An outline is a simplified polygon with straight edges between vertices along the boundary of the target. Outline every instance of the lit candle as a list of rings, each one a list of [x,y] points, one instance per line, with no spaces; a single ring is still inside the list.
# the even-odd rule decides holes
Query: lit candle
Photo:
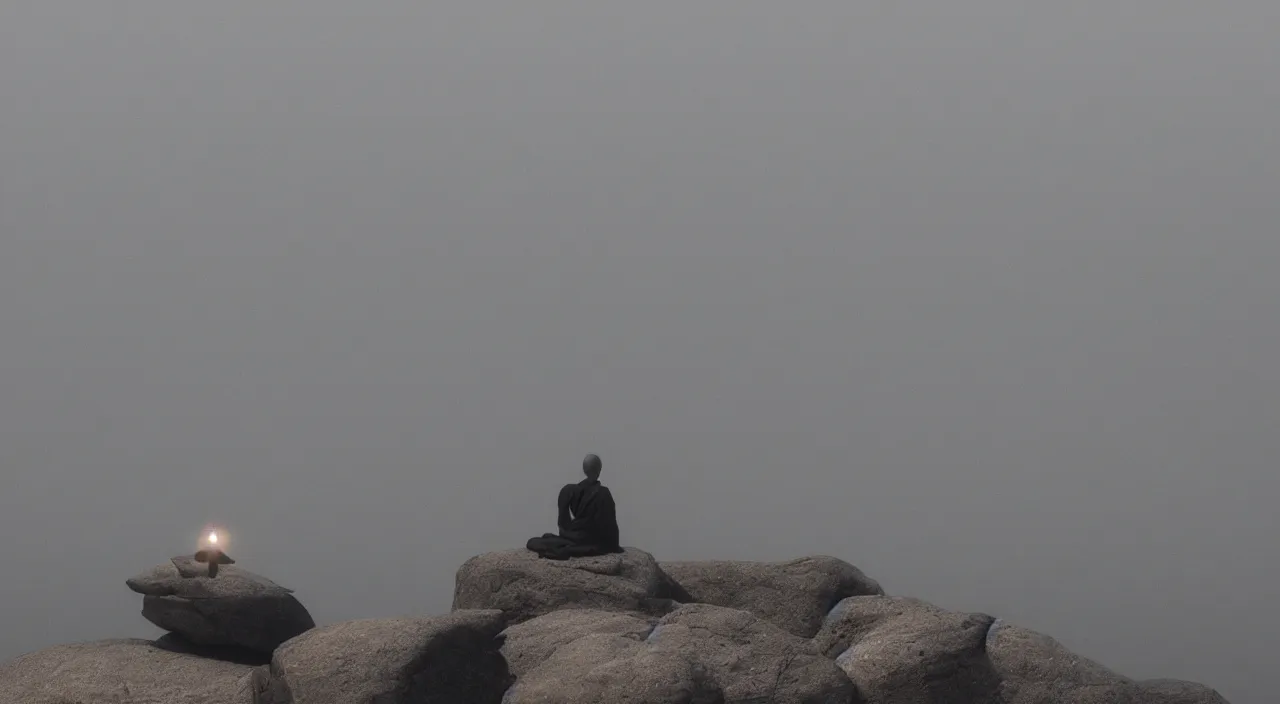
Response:
[[[208,567],[207,575],[211,578],[216,577],[219,565],[234,564],[235,561],[228,556],[225,551],[225,537],[219,533],[218,529],[207,527],[202,536],[201,544],[194,556],[195,561],[201,563],[207,563]]]

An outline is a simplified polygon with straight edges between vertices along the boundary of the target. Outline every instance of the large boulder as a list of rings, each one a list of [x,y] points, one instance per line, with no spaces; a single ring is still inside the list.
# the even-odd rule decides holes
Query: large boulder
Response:
[[[516,625],[506,630],[503,652],[517,677],[503,704],[586,704],[609,701],[648,702],[700,702],[794,704],[850,704],[855,696],[853,684],[832,661],[822,656],[810,641],[787,632],[748,612],[698,603],[680,607],[658,620],[635,615],[577,609],[555,612]]]
[[[702,603],[749,611],[796,635],[810,638],[818,632],[827,613],[843,599],[853,596],[885,594],[880,585],[853,565],[830,556],[810,556],[783,562],[709,561],[662,562],[661,569],[680,586],[674,596],[678,601]]]
[[[822,656],[812,642],[795,635],[749,612],[704,604],[693,604],[683,606],[662,618],[645,641],[652,649],[673,651],[704,667],[723,693],[726,702],[769,702],[773,704],[848,704],[854,700],[855,691],[853,683],[832,661]]]
[[[260,704],[404,704],[426,702],[437,704],[498,704],[512,680],[500,651],[498,636],[506,623],[502,613],[495,610],[483,611],[460,611],[436,617],[353,620],[313,629],[283,644],[272,657],[268,682]]]
[[[947,611],[917,599],[881,596],[863,596],[844,599],[829,613],[814,641],[818,649],[836,662],[854,683],[864,704],[895,704],[901,702],[928,704],[965,704],[996,701],[999,679],[986,656],[985,643],[988,630],[995,620],[992,616]]]
[[[160,647],[155,642],[139,639],[120,639],[57,646],[34,652],[0,665],[0,702],[7,704],[95,704],[100,701],[127,704],[255,704],[255,667],[198,656]]]
[[[671,649],[654,649],[641,639],[651,628],[641,619],[609,612],[575,609],[543,615],[510,628],[505,634],[503,652],[518,670],[516,683],[505,694],[501,704],[597,704],[607,702],[626,702],[630,704],[725,704],[725,697],[706,669],[687,655]]]
[[[216,578],[207,577],[207,566],[196,562],[194,558],[182,556],[129,579],[126,583],[131,590],[144,595],[142,614],[146,619],[162,629],[178,634],[194,644],[236,646],[268,654],[285,641],[314,627],[314,620],[290,590],[263,577],[233,565],[223,567]]]
[[[624,552],[591,557],[574,558],[564,561],[543,559],[526,549],[487,553],[469,559],[457,571],[452,609],[499,609],[506,613],[510,623],[518,623],[559,609],[574,608],[661,614],[673,607],[672,600],[674,586],[650,553],[627,547]]]
[[[1046,701],[1080,704],[1099,702],[1131,702],[1137,691],[1132,682],[1094,661],[1077,655],[1049,636],[998,620],[989,629],[985,644],[988,656],[1001,678],[1001,699],[1012,704],[1030,704]]]
[[[654,629],[657,619],[637,614],[581,609],[567,609],[553,612],[511,626],[504,631],[501,651],[513,676],[521,678],[548,660],[559,648],[589,635],[608,635],[632,641],[637,644],[642,643]]]
[[[518,680],[502,700],[502,704],[600,704],[616,702],[631,704],[727,704],[727,700],[703,667],[678,653],[649,649],[628,639],[607,634],[592,634],[576,640],[558,649],[544,664]]]
[[[1212,690],[1166,680],[1137,682],[1112,671],[1096,662],[1075,654],[1051,637],[998,619],[989,630],[986,642],[987,655],[1001,679],[1000,702],[1006,704],[1219,704],[1224,700]]]
[[[880,596],[846,598],[831,611],[813,642],[821,652],[836,661],[857,687],[860,704],[969,704],[973,702],[998,702],[1002,704],[1227,704],[1214,690],[1197,684],[1173,680],[1134,681],[1074,653],[1049,636],[1003,622],[985,614],[948,611],[918,599]]]

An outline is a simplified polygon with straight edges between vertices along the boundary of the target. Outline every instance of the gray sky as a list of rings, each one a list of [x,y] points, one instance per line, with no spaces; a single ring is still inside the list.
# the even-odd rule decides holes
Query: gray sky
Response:
[[[205,522],[226,524],[240,564],[294,588],[319,621],[446,611],[460,562],[553,528],[555,491],[596,451],[619,501],[624,541],[667,559],[842,556],[895,592],[1022,622],[1130,675],[1202,679],[1238,702],[1261,702],[1273,677],[1280,438],[1280,3],[1175,1],[765,2],[224,2],[13,0],[0,7],[0,513],[2,658],[57,642],[152,633],[123,579],[190,548]]]

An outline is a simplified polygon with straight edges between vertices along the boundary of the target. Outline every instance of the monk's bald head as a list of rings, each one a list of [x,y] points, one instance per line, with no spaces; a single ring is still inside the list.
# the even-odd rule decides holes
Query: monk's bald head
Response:
[[[583,471],[586,476],[593,480],[598,479],[602,468],[602,463],[600,458],[594,454],[587,454],[583,461]]]

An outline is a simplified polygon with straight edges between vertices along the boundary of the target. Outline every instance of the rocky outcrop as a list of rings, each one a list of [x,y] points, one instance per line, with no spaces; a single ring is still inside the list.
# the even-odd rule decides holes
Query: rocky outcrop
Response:
[[[497,704],[513,679],[499,650],[498,635],[506,624],[500,611],[460,611],[440,617],[356,620],[311,630],[279,647],[272,658],[267,686],[261,704],[346,704],[350,703],[405,704],[432,702],[436,704]]]
[[[1072,652],[1051,637],[981,614],[950,611],[914,598],[885,596],[877,583],[846,562],[817,556],[783,563],[716,562],[670,563],[665,571],[648,553],[630,548],[621,554],[551,562],[519,549],[469,559],[458,571],[453,612],[448,615],[348,621],[317,628],[287,589],[232,565],[210,580],[194,561],[179,558],[128,581],[130,588],[144,594],[144,615],[172,632],[156,641],[122,640],[48,648],[0,666],[0,702],[7,704],[405,704],[420,702],[482,704],[942,704],[1228,704],[1216,691],[1202,685],[1175,680],[1134,681]]]
[[[207,568],[190,557],[174,557],[170,561],[127,580],[126,584],[131,590],[144,595],[142,616],[160,628],[178,634],[193,644],[234,646],[270,654],[283,642],[314,627],[314,620],[289,589],[234,565],[224,566],[215,578],[207,577]]]
[[[253,667],[179,652],[157,646],[154,642],[138,639],[121,639],[56,646],[25,655],[0,666],[0,702],[7,704],[88,704],[102,702],[129,704],[255,704]]]
[[[997,620],[989,630],[985,643],[986,653],[1000,679],[999,700],[1000,704],[1040,704],[1050,702],[1069,704],[1225,704],[1225,700],[1212,689],[1169,680],[1137,682],[1121,675],[1092,660],[1073,653],[1050,636]]]
[[[661,619],[646,640],[648,647],[662,651],[677,652],[706,669],[723,694],[726,702],[773,702],[777,704],[804,704],[854,702],[855,690],[852,682],[831,660],[824,657],[810,640],[799,637],[749,612],[705,604],[690,604],[679,608]]]
[[[779,704],[848,704],[854,701],[854,686],[832,661],[822,656],[808,639],[800,638],[748,612],[709,605],[693,604],[680,607],[660,619],[598,611],[574,610],[554,612],[514,626],[506,631],[503,652],[518,679],[503,704],[534,702],[574,704],[581,702],[618,701],[673,702],[775,702]],[[635,686],[621,689],[628,682]]]
[[[995,701],[1000,683],[984,651],[987,631],[995,619],[986,615],[947,611],[917,599],[881,596],[863,596],[844,599],[829,613],[814,641],[818,649],[836,662],[856,686],[864,704],[890,704],[898,702],[918,702],[922,704],[963,704]]]
[[[544,615],[510,628],[504,634],[503,654],[513,663],[516,682],[503,699],[501,704],[572,704],[580,702],[627,702],[631,704],[724,704],[727,699],[706,668],[685,653],[675,649],[651,647],[645,640],[653,628],[651,620],[609,612],[574,609]]]
[[[828,612],[845,597],[885,594],[880,585],[851,564],[833,557],[810,556],[783,562],[712,561],[661,562],[661,567],[679,586],[676,596],[679,601],[702,603],[749,611],[797,635],[811,637],[818,632]]]
[[[638,643],[643,642],[654,629],[657,619],[640,615],[581,609],[567,609],[553,612],[507,628],[503,634],[502,652],[514,676],[522,678],[541,665],[562,647],[588,636],[603,635],[613,636]]]
[[[472,558],[463,564],[456,574],[453,609],[498,609],[506,613],[511,623],[518,623],[559,609],[574,608],[661,614],[673,607],[674,585],[650,553],[627,547],[624,552],[562,561],[542,559],[532,552],[522,549],[489,553]]]

